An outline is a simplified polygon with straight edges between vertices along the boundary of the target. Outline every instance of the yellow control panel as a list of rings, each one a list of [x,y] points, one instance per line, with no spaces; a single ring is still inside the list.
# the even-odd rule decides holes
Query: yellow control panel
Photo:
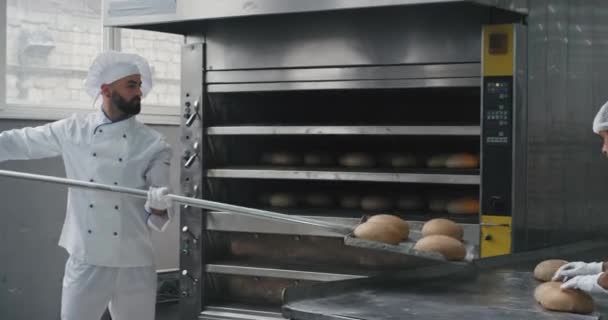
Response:
[[[481,186],[482,190],[481,207],[481,222],[480,257],[487,257],[510,254],[512,247],[512,199],[514,136],[513,126],[515,106],[514,90],[515,84],[516,46],[517,26],[513,24],[500,24],[483,26],[482,57],[482,155]]]
[[[508,216],[496,216],[482,215],[481,222],[481,258],[488,257],[509,254],[511,251],[512,218]]]

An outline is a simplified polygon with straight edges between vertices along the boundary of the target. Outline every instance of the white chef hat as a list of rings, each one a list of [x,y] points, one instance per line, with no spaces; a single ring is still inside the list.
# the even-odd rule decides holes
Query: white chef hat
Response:
[[[142,57],[136,54],[132,54],[113,51],[107,51],[98,55],[90,67],[85,83],[85,90],[91,97],[95,98],[99,95],[103,84],[110,84],[118,80],[131,75],[140,74],[142,83],[141,89],[144,98],[152,87],[151,71],[148,62]]]
[[[593,122],[593,130],[597,135],[601,131],[603,131],[608,130],[608,102],[606,102],[601,108],[595,117],[594,121]]]

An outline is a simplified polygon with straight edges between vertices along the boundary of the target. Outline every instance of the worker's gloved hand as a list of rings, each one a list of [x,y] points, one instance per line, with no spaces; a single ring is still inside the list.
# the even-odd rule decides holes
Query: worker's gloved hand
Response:
[[[578,261],[580,262],[571,262],[564,265],[558,269],[552,279],[553,281],[564,279],[572,278],[576,276],[589,275],[596,275],[602,272],[603,266],[603,262],[595,262],[587,263]]]
[[[154,210],[164,211],[168,209],[172,205],[171,201],[167,196],[169,193],[169,189],[166,187],[150,187],[147,196],[147,200],[145,204],[145,207],[148,212],[151,212],[150,209],[156,209]]]
[[[577,276],[563,283],[561,286],[562,289],[576,289],[584,291],[590,293],[608,293],[608,291],[603,288],[598,284],[598,280],[603,273],[592,275],[587,275]]]

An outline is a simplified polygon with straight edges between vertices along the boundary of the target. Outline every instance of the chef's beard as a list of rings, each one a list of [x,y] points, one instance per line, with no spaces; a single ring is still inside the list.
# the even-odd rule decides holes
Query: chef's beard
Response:
[[[128,115],[136,115],[140,113],[141,109],[141,97],[135,97],[129,101],[125,99],[116,92],[113,92],[111,98],[112,102],[117,108],[123,112]]]

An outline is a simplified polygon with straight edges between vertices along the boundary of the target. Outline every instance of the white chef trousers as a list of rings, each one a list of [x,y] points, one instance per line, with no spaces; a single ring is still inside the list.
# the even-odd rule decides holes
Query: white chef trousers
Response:
[[[154,320],[155,316],[156,286],[157,280],[156,270],[153,266],[145,267],[106,267],[87,264],[76,258],[70,256],[66,264],[63,281],[61,315],[61,320],[99,320],[108,305],[113,320]]]

